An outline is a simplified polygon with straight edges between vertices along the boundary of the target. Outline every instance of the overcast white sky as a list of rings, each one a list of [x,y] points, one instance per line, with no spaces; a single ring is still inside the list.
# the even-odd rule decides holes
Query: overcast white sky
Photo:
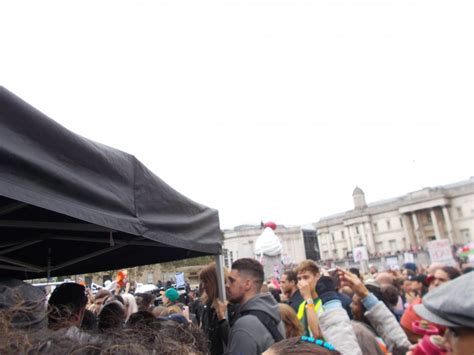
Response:
[[[219,210],[222,228],[269,219],[282,224],[303,224],[317,221],[320,217],[352,208],[352,191],[357,184],[364,189],[368,202],[397,196],[424,187],[464,180],[473,175],[474,87],[474,1],[418,1],[414,0],[372,1],[257,1],[155,1],[27,1],[0,1],[0,81],[2,85],[69,129],[89,138],[134,154],[161,178],[188,197]]]

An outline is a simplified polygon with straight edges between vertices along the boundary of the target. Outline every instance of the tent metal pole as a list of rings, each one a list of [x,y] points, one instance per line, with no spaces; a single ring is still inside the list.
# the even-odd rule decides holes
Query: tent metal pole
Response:
[[[110,247],[103,249],[97,251],[89,254],[84,255],[78,258],[70,260],[61,264],[53,266],[51,270],[55,271],[75,264],[92,258],[115,250],[123,247],[127,245],[123,244],[121,245],[115,245],[114,247]]]
[[[0,270],[8,270],[26,272],[36,273],[40,272],[36,269],[33,269],[25,267],[14,266],[6,265],[0,265]]]
[[[51,248],[48,248],[48,252],[47,265],[47,283],[48,285],[50,281],[51,265]]]
[[[0,216],[3,215],[10,213],[27,206],[27,203],[15,202],[0,208]]]
[[[220,300],[224,301],[225,303],[226,299],[225,283],[224,274],[224,258],[222,254],[216,254],[215,256],[218,285],[219,296]]]
[[[47,222],[39,221],[17,220],[5,220],[1,219],[0,222],[0,227],[14,228],[27,229],[36,229],[43,230],[41,229],[54,230],[72,231],[91,232],[108,232],[112,230],[109,228],[103,227],[89,223],[82,223],[60,222]]]
[[[24,268],[32,270],[35,272],[44,272],[45,270],[45,268],[43,267],[39,267],[39,266],[20,261],[21,260],[16,260],[11,258],[0,256],[0,261],[15,265],[16,266],[20,266]]]
[[[14,246],[10,248],[6,249],[0,251],[0,255],[6,254],[10,252],[30,246],[38,243],[42,241],[40,240],[35,240],[27,242]]]
[[[48,235],[43,239],[54,240],[75,241],[108,244],[110,245],[110,235],[109,239],[101,238],[103,239],[86,237],[77,236],[55,235]],[[143,239],[144,240],[135,239],[128,241],[123,239],[119,239],[113,238],[114,245],[124,244],[125,245],[131,245],[144,246],[166,248],[173,248],[173,246],[166,245],[161,243],[149,240]]]
[[[27,242],[29,240],[17,240],[15,241],[11,241],[3,243],[0,243],[0,248],[2,248],[17,245]]]

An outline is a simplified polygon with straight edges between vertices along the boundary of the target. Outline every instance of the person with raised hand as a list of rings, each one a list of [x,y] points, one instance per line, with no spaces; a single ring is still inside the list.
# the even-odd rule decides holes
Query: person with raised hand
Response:
[[[330,276],[321,276],[316,285],[316,291],[322,303],[323,311],[319,314],[318,325],[325,340],[332,344],[342,355],[363,355],[358,342],[355,332],[348,315],[341,302],[335,289],[334,283]]]
[[[303,326],[305,336],[311,336],[315,338],[320,338],[320,332],[318,324],[318,314],[320,315],[322,311],[322,303],[316,291],[316,285],[320,277],[320,273],[319,268],[313,260],[305,260],[300,263],[296,269],[297,279],[297,286],[303,300],[298,307],[297,316]]]
[[[370,292],[361,280],[355,275],[341,268],[338,268],[339,277],[343,286],[347,286],[351,288],[357,296],[361,299],[366,311],[364,315],[378,335],[383,339],[387,346],[389,351],[395,354],[406,354],[411,345],[405,333],[398,323],[394,315],[382,301],[378,300],[376,296]]]

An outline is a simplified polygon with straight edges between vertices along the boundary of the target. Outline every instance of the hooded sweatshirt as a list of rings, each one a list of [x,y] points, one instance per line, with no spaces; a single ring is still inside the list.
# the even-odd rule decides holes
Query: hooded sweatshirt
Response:
[[[270,293],[266,293],[256,295],[247,302],[239,307],[236,315],[237,319],[231,328],[229,338],[226,354],[236,355],[241,354],[250,355],[263,353],[266,350],[274,343],[274,339],[263,323],[262,324],[256,316],[250,314],[239,317],[239,313],[243,313],[252,310],[257,310],[265,312],[277,322],[280,333],[285,337],[285,329],[280,317],[278,304]]]

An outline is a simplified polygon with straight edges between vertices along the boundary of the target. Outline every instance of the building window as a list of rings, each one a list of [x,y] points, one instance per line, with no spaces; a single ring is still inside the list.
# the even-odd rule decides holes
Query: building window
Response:
[[[390,220],[388,220],[386,221],[387,229],[388,230],[392,229],[391,228],[391,224]]]
[[[378,232],[378,224],[377,223],[373,223],[374,231],[377,232]]]
[[[331,233],[331,238],[333,242],[335,241],[335,237],[334,233]]]
[[[147,276],[147,283],[150,284],[154,284],[154,272],[152,271],[148,271]]]
[[[347,248],[343,248],[343,258],[347,257],[348,251],[348,249]]]
[[[341,231],[341,239],[343,239],[344,241],[345,237],[344,231]]]
[[[463,213],[462,208],[461,206],[457,207],[456,208],[457,214],[459,218],[462,218],[463,217]]]
[[[334,249],[332,250],[333,254],[333,258],[337,259],[338,255],[337,254],[337,249]]]
[[[397,245],[396,240],[390,240],[389,243],[390,251],[394,252],[397,251]]]
[[[233,256],[233,252],[231,251],[230,250],[229,257],[229,262],[231,266],[234,260]]]
[[[359,227],[357,226],[355,228],[356,230],[356,234],[359,234]]]
[[[400,227],[403,228],[404,224],[403,226],[403,219],[401,218],[399,218],[400,223]]]
[[[377,252],[382,252],[383,250],[383,242],[377,242],[376,244],[376,248]]]
[[[432,220],[431,215],[429,212],[427,215],[426,213],[426,217],[427,225],[431,225],[433,224]]]
[[[231,263],[229,263],[229,254],[227,249],[223,249],[224,263],[226,266],[226,267],[230,269],[231,267]]]

